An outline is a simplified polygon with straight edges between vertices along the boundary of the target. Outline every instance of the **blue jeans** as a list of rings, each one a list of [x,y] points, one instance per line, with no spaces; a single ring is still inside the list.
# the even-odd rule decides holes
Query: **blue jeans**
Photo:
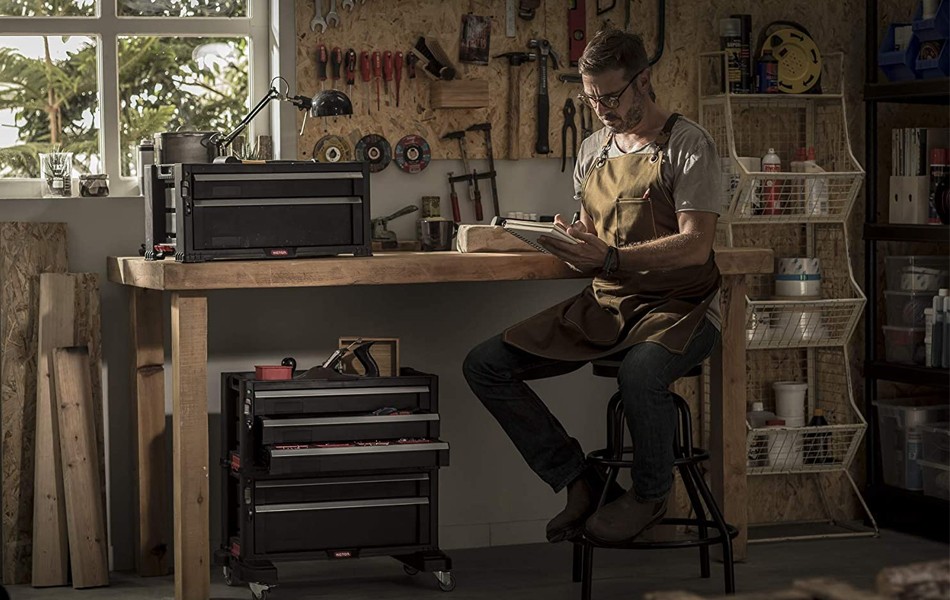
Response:
[[[506,344],[499,334],[477,346],[467,355],[463,365],[464,375],[473,392],[500,424],[531,468],[557,493],[587,468],[584,453],[576,439],[570,436],[541,400],[525,382],[562,375],[579,369],[589,361],[569,362],[540,357]],[[676,427],[676,411],[669,388],[672,383],[706,358],[720,341],[720,332],[706,319],[681,355],[672,353],[659,344],[648,342],[635,345],[626,352],[619,371],[618,383],[634,447],[632,481],[637,498],[643,501],[657,500],[669,493],[673,479],[674,444]]]

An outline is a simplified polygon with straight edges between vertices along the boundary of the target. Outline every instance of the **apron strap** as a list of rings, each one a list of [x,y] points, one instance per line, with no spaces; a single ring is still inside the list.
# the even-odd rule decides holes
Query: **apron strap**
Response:
[[[594,168],[601,168],[606,162],[608,158],[610,147],[613,142],[614,134],[615,133],[611,132],[606,136],[606,141],[601,150],[597,160],[594,165]]]
[[[680,113],[673,113],[665,123],[661,131],[654,142],[655,150],[650,162],[654,162],[659,159],[661,153],[668,143],[671,135],[672,130],[676,122],[681,115]]]

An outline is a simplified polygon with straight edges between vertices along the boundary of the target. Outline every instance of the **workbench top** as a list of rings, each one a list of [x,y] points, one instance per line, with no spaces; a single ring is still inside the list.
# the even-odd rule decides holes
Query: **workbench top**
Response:
[[[185,264],[169,259],[158,261],[146,261],[141,257],[107,257],[108,279],[113,282],[135,287],[159,290],[198,290],[260,288],[323,287],[354,285],[385,285],[454,282],[577,279],[582,277],[552,255],[541,253],[463,253],[450,252],[400,252],[378,253],[369,257],[335,256],[319,258],[241,261],[219,261]],[[716,260],[723,275],[770,273],[773,269],[773,252],[769,249],[752,249],[716,248]]]

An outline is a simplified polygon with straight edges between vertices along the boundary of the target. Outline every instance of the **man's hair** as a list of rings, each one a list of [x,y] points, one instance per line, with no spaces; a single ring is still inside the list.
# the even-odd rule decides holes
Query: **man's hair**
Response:
[[[578,69],[581,74],[597,75],[610,70],[623,69],[629,79],[650,65],[642,38],[638,35],[613,28],[597,32],[587,45],[578,62]]]

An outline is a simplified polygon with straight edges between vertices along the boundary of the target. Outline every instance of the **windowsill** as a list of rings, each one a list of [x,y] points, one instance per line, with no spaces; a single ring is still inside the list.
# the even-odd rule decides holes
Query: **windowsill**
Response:
[[[112,199],[129,200],[135,200],[142,201],[144,196],[138,195],[131,196],[127,195],[115,195],[100,197],[83,197],[79,196],[63,197],[20,196],[15,195],[9,196],[4,196],[0,195],[0,202],[9,201],[61,201],[66,202],[79,200],[84,201],[88,200],[105,201]]]

